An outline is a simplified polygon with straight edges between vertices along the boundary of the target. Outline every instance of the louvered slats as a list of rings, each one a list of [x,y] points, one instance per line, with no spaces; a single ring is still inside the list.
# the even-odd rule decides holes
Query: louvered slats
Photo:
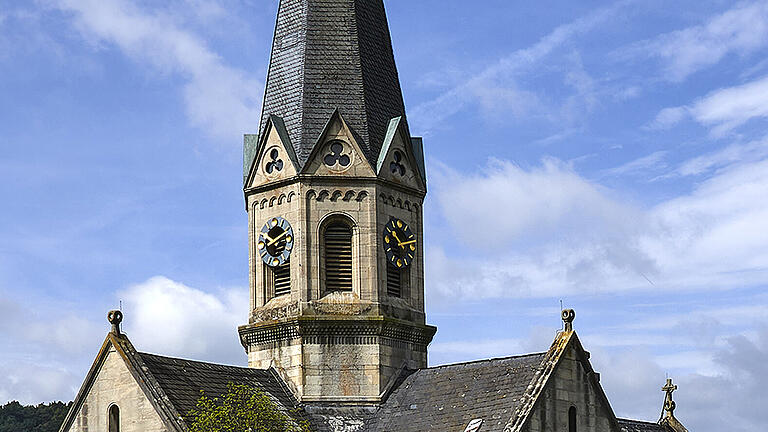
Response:
[[[352,291],[352,229],[346,225],[340,224],[334,224],[327,227],[324,235],[325,253],[325,279],[327,291]]]
[[[284,264],[273,269],[274,285],[275,297],[284,295],[289,294],[291,290],[290,281],[290,260]]]
[[[396,297],[401,297],[401,284],[402,274],[401,270],[393,266],[394,265],[387,264],[387,291],[388,295]]]

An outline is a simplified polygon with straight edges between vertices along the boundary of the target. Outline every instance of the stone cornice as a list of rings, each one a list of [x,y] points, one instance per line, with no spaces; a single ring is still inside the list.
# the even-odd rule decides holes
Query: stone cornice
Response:
[[[363,317],[311,317],[304,316],[284,320],[244,325],[238,328],[242,345],[246,348],[252,345],[262,345],[288,342],[300,339],[304,343],[374,344],[388,341],[396,343],[404,343],[411,344],[420,350],[425,350],[431,341],[437,329],[433,326],[413,323],[381,316]]]

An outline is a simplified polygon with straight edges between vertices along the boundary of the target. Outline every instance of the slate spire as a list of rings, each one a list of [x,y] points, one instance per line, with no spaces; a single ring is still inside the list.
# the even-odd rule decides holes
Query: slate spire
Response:
[[[280,0],[259,133],[264,134],[267,121],[271,115],[282,118],[301,168],[305,164],[323,129],[335,110],[339,111],[357,136],[368,160],[374,165],[384,140],[388,123],[392,118],[405,115],[404,102],[396,68],[383,0]]]

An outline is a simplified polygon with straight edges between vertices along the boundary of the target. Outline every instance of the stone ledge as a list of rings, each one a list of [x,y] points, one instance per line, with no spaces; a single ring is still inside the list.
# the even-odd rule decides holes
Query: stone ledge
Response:
[[[285,320],[251,324],[240,326],[238,330],[242,345],[246,348],[251,346],[293,341],[300,338],[300,343],[313,344],[327,344],[331,343],[357,345],[355,344],[403,343],[412,344],[417,351],[425,351],[437,331],[436,327],[412,323],[381,316],[348,317],[302,316]]]

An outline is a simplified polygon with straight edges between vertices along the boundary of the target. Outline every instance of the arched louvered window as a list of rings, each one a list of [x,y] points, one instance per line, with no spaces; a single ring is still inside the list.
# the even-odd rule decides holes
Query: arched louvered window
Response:
[[[387,282],[387,295],[395,297],[402,297],[402,287],[403,271],[391,264],[387,263],[386,284]]]
[[[353,232],[351,226],[343,221],[339,220],[328,224],[323,233],[324,251],[325,287],[326,292],[347,291],[352,291],[353,287],[352,244]]]
[[[120,410],[118,406],[113,404],[109,407],[108,414],[108,432],[120,432]]]
[[[277,297],[284,295],[290,294],[291,289],[290,270],[290,259],[282,265],[271,269],[273,280],[274,292],[274,296]]]
[[[577,432],[577,412],[576,408],[572,406],[569,410],[569,432]]]

